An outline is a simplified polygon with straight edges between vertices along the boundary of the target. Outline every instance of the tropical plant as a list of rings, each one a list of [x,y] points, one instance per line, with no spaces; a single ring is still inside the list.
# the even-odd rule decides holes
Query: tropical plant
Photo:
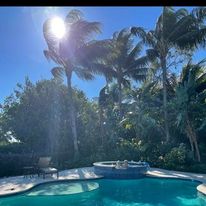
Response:
[[[201,158],[198,145],[198,140],[197,133],[198,125],[202,128],[205,123],[206,93],[206,70],[204,64],[206,60],[204,60],[196,64],[193,64],[190,62],[184,67],[181,74],[180,81],[176,89],[176,99],[175,103],[177,110],[178,108],[177,124],[181,129],[181,130],[185,132],[189,140],[192,152],[195,153],[196,158],[200,162]],[[199,124],[197,124],[198,120],[199,118]],[[194,119],[196,121],[196,125],[195,123]]]
[[[205,39],[206,29],[205,27],[200,27],[200,24],[203,18],[198,18],[194,15],[196,10],[190,13],[185,9],[180,9],[176,11],[171,7],[163,7],[163,10],[157,21],[155,29],[147,32],[141,27],[132,27],[131,32],[135,35],[139,36],[147,46],[151,47],[146,51],[148,56],[151,60],[158,59],[162,70],[163,92],[163,104],[164,112],[165,130],[166,140],[168,141],[170,137],[169,130],[168,120],[167,97],[167,89],[166,85],[167,79],[168,62],[167,61],[174,48],[180,49],[185,51],[186,48],[190,50],[196,46]]]
[[[100,59],[106,54],[108,44],[106,40],[98,41],[90,40],[93,33],[100,33],[100,22],[89,22],[84,19],[82,13],[78,10],[71,10],[65,18],[66,34],[63,39],[57,39],[52,35],[50,26],[52,19],[48,19],[44,24],[43,28],[44,36],[48,46],[48,49],[44,51],[46,58],[55,62],[58,66],[53,68],[51,71],[55,77],[60,77],[64,74],[66,75],[68,91],[69,99],[70,111],[69,109],[70,117],[70,122],[72,131],[72,135],[75,153],[74,155],[75,159],[78,159],[79,153],[77,133],[76,126],[76,119],[75,108],[73,104],[72,86],[71,85],[72,74],[74,73],[81,79],[86,80],[90,80],[94,79],[93,73],[97,71],[94,66],[100,64]]]

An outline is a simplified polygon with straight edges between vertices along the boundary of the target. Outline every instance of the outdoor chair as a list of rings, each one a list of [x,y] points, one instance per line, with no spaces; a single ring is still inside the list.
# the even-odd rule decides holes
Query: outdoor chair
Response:
[[[53,167],[52,168],[50,164],[51,162],[51,157],[40,157],[38,162],[37,165],[37,170],[38,176],[43,175],[43,177],[44,179],[47,174],[52,174],[50,175],[56,174],[56,175],[58,179],[59,175],[58,169],[57,169]]]

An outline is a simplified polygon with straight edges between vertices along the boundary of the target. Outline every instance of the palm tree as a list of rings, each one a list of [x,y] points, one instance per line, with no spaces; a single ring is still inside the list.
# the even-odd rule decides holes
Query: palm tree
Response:
[[[117,80],[119,94],[118,103],[120,113],[120,117],[121,119],[123,115],[122,106],[122,92],[123,86],[126,87],[130,87],[130,79],[137,81],[141,81],[145,79],[147,70],[148,70],[147,63],[148,63],[148,59],[146,56],[140,57],[139,56],[142,50],[142,42],[139,42],[134,48],[133,44],[133,41],[131,33],[126,29],[124,29],[119,32],[115,32],[111,41],[112,46],[110,50],[109,55],[110,56],[105,59],[105,69],[101,71],[103,72],[106,78],[107,82],[109,82],[113,80],[113,79]]]
[[[70,114],[69,114],[72,133],[73,142],[74,146],[74,159],[78,159],[79,155],[78,141],[77,137],[76,120],[75,109],[73,101],[72,88],[71,81],[73,72],[81,79],[86,80],[90,80],[94,79],[94,72],[99,72],[95,70],[94,65],[100,64],[100,59],[106,55],[107,51],[107,40],[97,41],[91,40],[91,34],[100,32],[100,22],[89,22],[84,19],[82,13],[78,10],[71,10],[66,17],[64,23],[65,23],[66,31],[64,38],[58,40],[51,32],[51,23],[52,19],[48,19],[43,26],[43,31],[46,42],[48,46],[48,49],[44,51],[46,58],[55,62],[58,66],[54,67],[51,71],[54,76],[58,78],[65,74],[67,82],[70,110]]]
[[[200,112],[200,108],[204,108],[206,107],[205,103],[206,97],[206,71],[204,65],[206,59],[197,64],[193,64],[190,62],[184,67],[181,74],[180,81],[176,89],[176,99],[175,103],[176,107],[178,110],[177,122],[179,127],[185,132],[189,140],[192,152],[195,153],[197,159],[200,163],[201,158],[198,146],[198,139],[194,123],[194,119],[197,119],[197,114],[196,110]]]
[[[168,69],[167,60],[170,54],[175,47],[183,50],[188,49],[190,50],[196,46],[201,42],[204,41],[205,36],[206,32],[206,27],[200,27],[200,24],[203,18],[197,18],[194,11],[190,13],[185,9],[180,9],[176,11],[171,7],[164,7],[162,13],[158,19],[156,24],[155,29],[147,32],[141,27],[132,27],[131,32],[135,35],[139,36],[147,46],[151,47],[146,51],[148,56],[151,60],[158,59],[162,70],[163,92],[163,98],[164,118],[165,126],[166,140],[168,141],[170,137],[169,130],[168,122],[167,99],[167,89],[166,85],[167,79],[167,71]]]

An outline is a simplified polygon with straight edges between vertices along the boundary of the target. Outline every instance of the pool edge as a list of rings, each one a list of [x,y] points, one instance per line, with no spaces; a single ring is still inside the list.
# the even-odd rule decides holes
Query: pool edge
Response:
[[[36,187],[40,185],[51,183],[58,182],[68,182],[81,181],[94,180],[98,179],[102,179],[105,177],[101,176],[103,177],[96,177],[90,178],[84,179],[86,178],[74,179],[58,179],[50,180],[43,182],[36,183],[32,186],[26,189],[20,191],[7,193],[8,194],[0,194],[0,198],[13,196],[18,195],[20,195],[30,191]]]

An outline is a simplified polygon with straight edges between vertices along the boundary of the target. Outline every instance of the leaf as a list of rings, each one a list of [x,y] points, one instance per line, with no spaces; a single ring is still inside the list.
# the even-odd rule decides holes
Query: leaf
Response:
[[[199,23],[204,23],[204,21],[206,18],[206,7],[199,7],[194,9],[193,9],[191,13],[197,20]]]
[[[85,80],[87,81],[92,80],[95,78],[94,76],[88,69],[79,67],[75,67],[75,70],[74,70],[76,74],[80,79]]]
[[[157,50],[153,49],[148,49],[147,48],[146,53],[150,61],[154,61],[155,59],[159,57]]]
[[[89,41],[92,36],[92,34],[97,33],[101,33],[100,26],[101,28],[101,23],[97,22],[89,22],[85,20],[79,20],[71,25],[70,26],[70,31],[69,39],[72,39],[72,41],[76,42],[77,48],[82,45],[87,41]]]
[[[132,34],[137,36],[141,38],[145,44],[150,44],[150,41],[148,41],[148,36],[146,32],[143,27],[133,27],[132,26],[131,31]]]
[[[83,18],[83,14],[80,10],[74,9],[70,11],[69,12],[66,17],[65,20],[65,21],[67,24],[71,24],[76,22],[82,19]]]
[[[83,45],[75,51],[75,55],[80,63],[85,64],[86,62],[86,64],[90,62],[98,60],[104,58],[109,52],[111,48],[111,40],[103,40],[99,41],[92,41],[87,43]]]
[[[128,69],[128,70],[138,68],[144,67],[148,65],[149,61],[148,56],[143,56],[139,58],[134,60],[133,62],[129,62],[131,63],[127,65]]]
[[[64,68],[60,67],[56,67],[52,68],[51,72],[54,77],[58,79],[62,79],[64,72],[65,72]]]
[[[125,66],[129,64],[134,61],[137,56],[138,58],[138,56],[142,50],[142,42],[138,42],[137,44],[128,55],[125,65]]]

